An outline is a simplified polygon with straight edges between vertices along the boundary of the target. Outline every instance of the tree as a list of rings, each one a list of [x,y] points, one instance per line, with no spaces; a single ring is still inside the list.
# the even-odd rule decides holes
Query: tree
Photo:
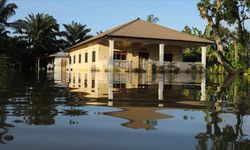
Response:
[[[3,24],[8,25],[8,21],[7,23],[8,18],[14,15],[15,14],[15,10],[17,7],[17,5],[13,3],[11,3],[7,4],[7,0],[0,0],[0,24]]]
[[[220,35],[221,31],[220,27],[222,26],[221,23],[221,22],[223,19],[223,12],[222,8],[223,6],[221,0],[213,0],[213,2],[210,1],[212,0],[200,0],[202,1],[198,3],[197,6],[200,12],[200,14],[202,18],[207,20],[208,24],[212,31],[213,35],[217,48],[216,52],[217,60],[226,70],[229,74],[235,74],[236,72],[234,68],[232,66],[225,58],[224,53],[224,47],[222,43],[222,39]]]
[[[103,32],[101,29],[100,31],[96,32],[97,35],[104,33]]]
[[[245,24],[246,20],[250,19],[250,1],[248,0],[224,0],[223,11],[224,11],[225,19],[230,25],[236,24],[237,42],[241,43],[241,45],[242,45],[246,55],[245,63],[247,64],[247,67],[250,67],[249,58],[249,45],[248,41],[250,37],[248,36],[248,32],[245,26]]]
[[[63,34],[66,38],[67,46],[70,46],[75,45],[75,44],[88,39],[92,37],[92,35],[89,35],[89,31],[90,33],[91,29],[85,27],[88,25],[83,25],[80,23],[78,23],[73,21],[69,24],[63,24],[63,27],[64,25],[66,31],[63,31]]]
[[[15,9],[18,7],[13,3],[7,3],[7,0],[0,0],[0,51],[1,49],[0,54],[5,52],[4,51],[3,49],[6,49],[7,46],[9,46],[9,43],[6,42],[9,37],[8,38],[9,31],[6,30],[6,26],[10,24],[7,21],[9,18],[15,14]]]
[[[154,16],[153,14],[149,15],[148,15],[146,20],[149,22],[153,23],[157,23],[159,20],[159,18]]]
[[[27,42],[30,49],[35,50],[33,51],[34,57],[43,56],[47,53],[52,53],[56,51],[58,51],[59,47],[58,46],[58,36],[60,36],[59,29],[59,24],[56,22],[58,21],[48,14],[40,13],[36,14],[36,15],[32,13],[27,16],[24,20],[21,19],[16,21],[12,26],[16,31],[14,32],[20,34],[19,38]]]

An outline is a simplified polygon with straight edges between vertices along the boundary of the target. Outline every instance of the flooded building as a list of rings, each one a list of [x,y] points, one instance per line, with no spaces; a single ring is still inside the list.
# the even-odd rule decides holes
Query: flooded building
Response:
[[[201,62],[195,62],[194,64],[203,66],[204,69],[206,65],[206,48],[205,46],[213,44],[211,41],[174,30],[155,24],[139,19],[137,19],[130,22],[109,30],[87,40],[77,44],[65,50],[69,53],[68,70],[80,70],[84,71],[97,70],[101,71],[117,69],[124,71],[130,71],[137,68],[143,69],[150,72],[154,66],[164,66],[165,68],[173,66],[183,71],[190,68],[190,62],[183,62],[183,51],[185,48],[198,47],[202,46],[202,55]]]

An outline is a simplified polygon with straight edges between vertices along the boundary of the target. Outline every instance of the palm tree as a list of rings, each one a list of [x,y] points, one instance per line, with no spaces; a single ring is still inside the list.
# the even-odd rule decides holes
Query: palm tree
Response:
[[[154,16],[153,14],[149,15],[148,15],[146,20],[149,22],[154,23],[155,23],[159,21],[159,18]]]
[[[104,33],[103,32],[101,29],[100,31],[96,32],[97,35]]]
[[[11,3],[7,4],[7,0],[0,0],[0,25],[1,23],[7,25],[8,25],[7,20],[8,18],[15,14],[15,10],[17,7],[17,5],[13,3]]]
[[[88,34],[91,30],[91,29],[85,27],[88,25],[83,25],[80,23],[78,23],[73,21],[69,24],[63,24],[64,28],[65,26],[65,31],[63,31],[63,34],[66,38],[67,46],[71,46],[75,44],[90,38],[93,36]]]
[[[10,32],[8,31],[6,31],[4,25],[0,24],[0,41],[5,38],[6,38],[8,33]]]
[[[56,37],[60,36],[59,29],[59,24],[58,24],[56,19],[54,19],[51,15],[47,14],[39,13],[35,15],[36,14],[29,14],[23,21],[22,19],[18,20],[14,23],[13,24],[14,29],[16,30],[15,33],[17,33],[21,36],[18,36],[23,40],[27,41],[28,44],[31,49],[36,50],[35,52],[35,56],[42,56],[46,53],[50,53],[54,52],[58,50],[58,38]]]

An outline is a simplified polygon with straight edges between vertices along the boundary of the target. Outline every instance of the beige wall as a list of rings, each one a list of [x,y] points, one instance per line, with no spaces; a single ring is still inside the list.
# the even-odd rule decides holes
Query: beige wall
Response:
[[[81,48],[77,50],[69,52],[69,56],[71,57],[71,64],[68,63],[68,70],[75,70],[88,71],[95,70],[97,68],[99,61],[98,57],[99,55],[99,46],[98,44],[87,47]],[[92,62],[92,52],[95,51],[96,53],[96,57],[95,62]],[[85,53],[88,53],[88,61],[86,64],[85,59]],[[79,54],[81,54],[81,63],[79,63]],[[74,55],[76,59],[75,60],[75,64],[74,61]]]
[[[81,47],[73,51],[69,52],[69,54],[71,58],[71,64],[68,64],[68,70],[72,70],[87,71],[96,70],[103,71],[107,69],[108,69],[109,52],[109,48],[110,47],[99,44],[94,44],[94,45],[86,47]],[[149,57],[148,61],[153,63],[154,62],[158,63],[159,59],[159,47],[158,45],[152,46],[143,46],[139,44],[130,48],[122,50],[115,49],[115,51],[126,51],[128,52],[127,56],[127,60],[128,66],[132,66],[132,69],[140,67],[139,66],[139,58],[138,54],[141,52],[147,52],[149,53]],[[184,66],[183,70],[190,66],[188,65],[182,65],[183,57],[183,51],[181,47],[177,47],[165,46],[165,50],[164,53],[173,54],[173,61],[177,63],[175,64],[179,64],[180,67]],[[96,61],[92,63],[92,51],[96,51]],[[85,55],[86,51],[88,54],[88,61],[89,62],[85,63]],[[79,54],[81,54],[82,59],[80,64],[79,61]],[[74,55],[76,57],[76,61],[74,64],[73,61]]]

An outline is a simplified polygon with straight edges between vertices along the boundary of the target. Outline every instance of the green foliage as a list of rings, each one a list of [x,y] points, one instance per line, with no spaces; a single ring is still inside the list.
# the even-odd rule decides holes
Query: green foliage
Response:
[[[167,65],[165,66],[167,67],[163,67],[163,68],[159,70],[162,71],[170,73],[179,73],[180,72],[180,68],[175,65],[175,63],[171,62]]]
[[[188,48],[184,49],[183,54],[183,61],[186,62],[197,62],[201,61],[201,48],[199,47],[196,47],[192,48]],[[182,31],[182,32],[192,35],[197,36],[208,39],[211,39],[211,28],[208,26],[206,26],[205,30],[203,31],[205,32],[203,32],[197,28],[193,27],[185,26],[183,30]],[[211,47],[207,48],[210,49],[210,48]]]
[[[0,0],[0,24],[4,24],[7,25],[10,23],[7,22],[8,18],[9,18],[15,14],[15,10],[17,9],[17,5],[13,3],[7,3],[7,0]]]
[[[217,45],[217,49],[220,53],[220,55],[217,55],[218,61],[224,66],[227,71],[231,73],[233,67],[235,71],[236,70],[242,70],[242,65],[244,64],[235,61],[229,60],[235,57],[227,57],[233,49],[232,48],[228,49],[228,46],[234,42],[240,43],[243,47],[241,50],[243,59],[246,65],[243,66],[247,67],[249,64],[249,54],[248,49],[249,44],[247,44],[249,40],[248,32],[245,27],[245,20],[250,19],[249,14],[249,0],[201,0],[197,5],[200,12],[201,17],[207,20],[209,25],[212,29],[213,37],[215,40]],[[235,27],[235,31],[231,32],[228,28],[223,27],[221,21],[228,23],[228,25]]]
[[[166,71],[164,66],[159,66],[158,69],[158,73],[165,73],[165,71]],[[169,73],[170,73],[170,72],[169,71]]]
[[[203,67],[202,65],[198,64],[189,64],[190,66],[190,72],[188,73],[199,73],[199,74],[203,73],[204,68]]]
[[[209,66],[208,71],[210,74],[225,74],[226,72],[223,66],[218,64],[213,64],[215,65]]]
[[[88,28],[85,27],[88,25],[83,25],[80,23],[78,23],[73,21],[69,24],[63,24],[63,25],[65,29],[65,31],[61,32],[64,34],[62,35],[66,37],[66,42],[68,47],[85,40],[90,38],[93,36],[88,33],[92,30]]]
[[[132,72],[139,73],[145,73],[147,71],[142,68],[136,68],[132,70],[134,71]]]
[[[152,64],[152,72],[153,74],[157,73],[157,65],[156,64]]]
[[[249,68],[245,71],[244,75],[250,75],[250,68]]]
[[[113,67],[113,72],[116,73],[118,73],[122,71],[120,69],[115,67],[114,69]]]
[[[34,14],[32,13],[27,16],[24,20],[20,19],[15,22],[12,26],[16,31],[15,33],[19,34],[20,39],[26,41],[29,47],[34,50],[34,56],[43,56],[47,53],[53,53],[59,50],[58,43],[59,45],[58,36],[60,36],[59,31],[59,25],[54,17],[48,14],[38,13],[39,14]]]
[[[146,20],[149,22],[153,23],[157,23],[159,20],[159,18],[154,16],[155,15],[151,14],[147,16]]]
[[[104,33],[103,32],[101,29],[100,31],[96,32],[97,35]]]
[[[0,77],[5,77],[9,76],[15,72],[14,67],[10,60],[8,59],[11,59],[5,56],[7,55],[2,55],[4,54],[0,55]]]

